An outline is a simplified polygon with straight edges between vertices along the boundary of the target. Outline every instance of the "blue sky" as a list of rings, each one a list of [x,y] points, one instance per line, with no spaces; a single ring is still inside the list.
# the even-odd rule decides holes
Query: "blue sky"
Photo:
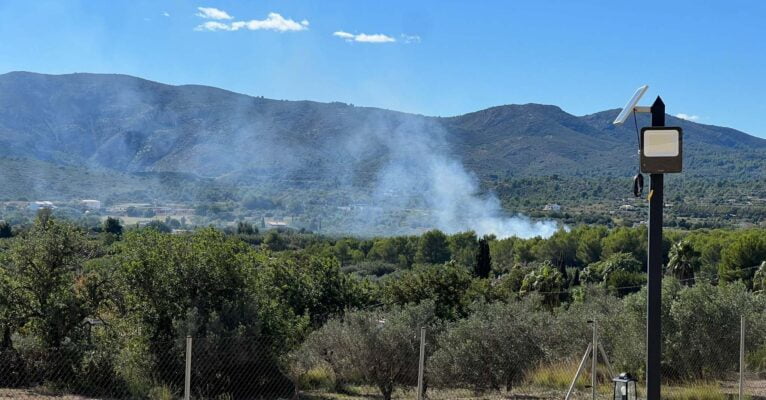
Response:
[[[193,2],[177,0],[58,0],[54,1],[0,0],[0,72],[23,70],[47,73],[94,72],[123,73],[172,84],[197,83],[270,98],[336,101],[432,115],[450,116],[502,104],[533,102],[558,105],[571,114],[581,115],[622,106],[639,85],[650,84],[645,104],[659,93],[665,99],[670,114],[685,114],[698,122],[728,126],[766,138],[766,2],[760,1],[447,1],[380,1],[210,0]]]

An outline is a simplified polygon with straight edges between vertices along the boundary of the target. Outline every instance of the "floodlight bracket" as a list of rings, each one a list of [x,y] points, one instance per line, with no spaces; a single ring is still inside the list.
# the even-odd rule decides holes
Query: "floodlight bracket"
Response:
[[[651,107],[649,106],[635,106],[633,109],[634,112],[639,113],[651,113]]]

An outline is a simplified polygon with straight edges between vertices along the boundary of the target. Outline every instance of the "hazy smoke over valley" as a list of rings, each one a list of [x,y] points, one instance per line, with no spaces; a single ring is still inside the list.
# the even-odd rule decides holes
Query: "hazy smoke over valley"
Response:
[[[512,236],[528,237],[539,236],[548,237],[556,231],[558,225],[552,221],[535,221],[523,216],[511,216],[503,210],[497,197],[491,194],[481,194],[477,177],[467,171],[457,157],[452,155],[444,137],[445,132],[436,120],[417,117],[406,117],[393,122],[374,119],[367,122],[362,129],[349,137],[345,146],[352,155],[352,159],[362,159],[377,152],[382,154],[382,165],[375,175],[371,191],[371,208],[360,210],[352,230],[358,232],[374,232],[376,220],[370,215],[377,215],[377,220],[407,210],[402,224],[403,228],[414,228],[418,230],[436,228],[449,233],[472,230],[480,235],[493,234],[501,238]]]
[[[6,176],[0,196],[10,200],[55,200],[65,202],[94,197],[108,205],[132,203],[179,203],[187,209],[220,204],[224,211],[200,214],[199,224],[224,223],[244,219],[260,222],[263,217],[290,220],[293,227],[321,228],[322,233],[373,235],[412,234],[435,228],[447,232],[474,230],[479,235],[513,236],[550,236],[558,227],[553,221],[538,222],[506,213],[495,196],[481,191],[478,178],[465,167],[452,147],[458,137],[443,125],[443,119],[335,103],[281,101],[247,96],[204,86],[170,86],[126,76],[81,74],[55,76],[24,73],[3,74],[0,84],[0,144],[0,161],[17,173]],[[245,207],[246,198],[259,195],[280,206],[275,208]]]

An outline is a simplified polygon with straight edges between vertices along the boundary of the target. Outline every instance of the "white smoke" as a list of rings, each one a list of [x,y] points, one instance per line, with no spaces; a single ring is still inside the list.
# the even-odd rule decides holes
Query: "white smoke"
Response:
[[[381,124],[370,124],[370,128],[361,133],[369,143],[383,148],[388,160],[379,170],[372,194],[375,203],[387,211],[408,210],[410,222],[405,226],[418,226],[421,230],[434,228],[450,233],[472,230],[479,235],[493,234],[499,238],[514,236],[526,238],[537,236],[548,237],[559,228],[555,221],[534,221],[527,217],[519,215],[510,215],[503,210],[497,197],[492,194],[482,194],[477,177],[467,171],[457,157],[451,155],[446,141],[444,129],[434,120],[422,118],[402,120],[395,128]],[[350,139],[358,147],[359,137],[354,136]]]

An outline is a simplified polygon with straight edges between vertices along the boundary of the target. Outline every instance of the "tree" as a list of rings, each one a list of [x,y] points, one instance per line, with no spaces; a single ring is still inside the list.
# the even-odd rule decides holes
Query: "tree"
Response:
[[[761,230],[750,230],[738,234],[734,240],[727,246],[723,249],[719,268],[719,272],[722,279],[730,281],[741,280],[745,281],[748,285],[752,284],[751,280],[756,270],[766,258],[766,237]]]
[[[679,280],[683,284],[690,286],[694,285],[694,276],[699,268],[699,258],[700,254],[695,250],[689,241],[683,240],[674,243],[671,246],[667,268],[668,272]]]
[[[577,241],[573,233],[560,229],[547,239],[539,243],[536,249],[537,259],[541,261],[549,261],[555,266],[559,267],[568,266],[574,266],[577,261]]]
[[[451,259],[466,267],[472,267],[475,263],[478,249],[477,244],[477,237],[475,232],[471,231],[452,234],[448,239]]]
[[[272,251],[281,251],[286,249],[287,245],[286,241],[278,232],[274,230],[270,230],[265,236],[263,241],[263,245],[268,249]]]
[[[643,263],[646,257],[646,241],[647,236],[645,228],[635,229],[622,227],[613,231],[602,240],[603,255],[608,257],[613,254],[620,253],[627,253]]]
[[[753,279],[753,290],[763,292],[766,288],[766,260],[760,266],[756,272]]]
[[[501,273],[509,271],[514,267],[515,263],[514,259],[515,253],[514,245],[519,239],[515,237],[498,240],[493,240],[489,242],[491,253],[492,264],[493,268],[497,273]]]
[[[5,238],[9,238],[13,236],[11,225],[4,221],[0,221],[0,239]]]
[[[436,305],[436,315],[443,319],[453,319],[463,316],[467,313],[467,307],[471,300],[467,296],[472,283],[471,275],[468,269],[453,262],[442,265],[424,265],[418,266],[412,270],[405,271],[396,279],[387,279],[382,286],[382,296],[385,303],[392,305],[402,305],[430,300],[434,301]]]
[[[103,231],[110,234],[120,237],[123,232],[123,227],[119,219],[108,217],[103,224]]]
[[[101,300],[106,296],[94,274],[85,268],[85,262],[95,254],[86,241],[85,234],[73,225],[53,219],[49,213],[40,213],[30,230],[13,242],[9,252],[9,261],[2,269],[3,278],[0,303],[16,307],[16,326],[27,330],[37,337],[46,349],[60,348],[64,342],[77,342],[84,339],[83,320],[87,317],[92,317]]]
[[[146,227],[148,229],[154,230],[161,233],[171,233],[173,229],[162,221],[158,220],[153,220],[147,224]]]
[[[416,239],[411,237],[401,237],[396,237],[376,239],[368,253],[368,258],[372,260],[381,260],[391,264],[395,264],[400,268],[409,268],[414,261],[416,250]]]
[[[239,221],[237,225],[237,233],[239,234],[250,235],[256,234],[258,233],[258,229],[251,224],[251,223],[244,221]]]
[[[477,391],[489,389],[497,390],[503,388],[510,391],[514,384],[522,379],[525,373],[544,359],[544,338],[551,330],[544,313],[537,313],[531,309],[529,302],[514,302],[507,304],[498,302],[478,308],[475,313],[450,325],[437,339],[437,350],[429,360],[429,371],[433,371],[433,377],[437,383],[447,387],[472,387]]]
[[[607,231],[605,227],[600,226],[598,227],[585,227],[581,228],[576,252],[577,258],[582,265],[587,265],[598,261],[601,259],[602,251],[602,239],[607,235]]]
[[[564,275],[559,271],[547,260],[536,269],[531,271],[524,278],[521,288],[521,293],[537,292],[541,292],[543,296],[543,303],[551,308],[555,307],[559,305],[562,290],[564,282]]]
[[[419,239],[414,262],[426,264],[441,264],[447,261],[449,261],[451,256],[448,243],[447,236],[439,230],[432,230],[423,234]]]
[[[643,264],[634,258],[631,254],[625,253],[617,253],[611,255],[604,260],[591,264],[581,272],[580,279],[586,282],[603,284],[612,291],[620,295],[624,295],[639,290],[645,279],[643,272]]]
[[[290,355],[291,370],[298,376],[318,367],[331,368],[338,381],[336,386],[341,386],[345,382],[358,382],[376,386],[381,393],[384,400],[390,400],[395,387],[416,385],[418,369],[413,367],[419,353],[419,332],[421,327],[429,327],[429,339],[437,335],[439,323],[434,314],[434,305],[431,301],[420,305],[397,308],[387,312],[360,311],[346,314],[342,319],[333,319],[318,330],[312,333],[300,349]],[[431,344],[426,346],[427,353],[432,353],[434,347],[432,339]]]
[[[478,251],[476,255],[476,260],[474,266],[474,275],[480,278],[488,278],[490,274],[491,270],[491,260],[489,243],[486,237],[479,239]]]

